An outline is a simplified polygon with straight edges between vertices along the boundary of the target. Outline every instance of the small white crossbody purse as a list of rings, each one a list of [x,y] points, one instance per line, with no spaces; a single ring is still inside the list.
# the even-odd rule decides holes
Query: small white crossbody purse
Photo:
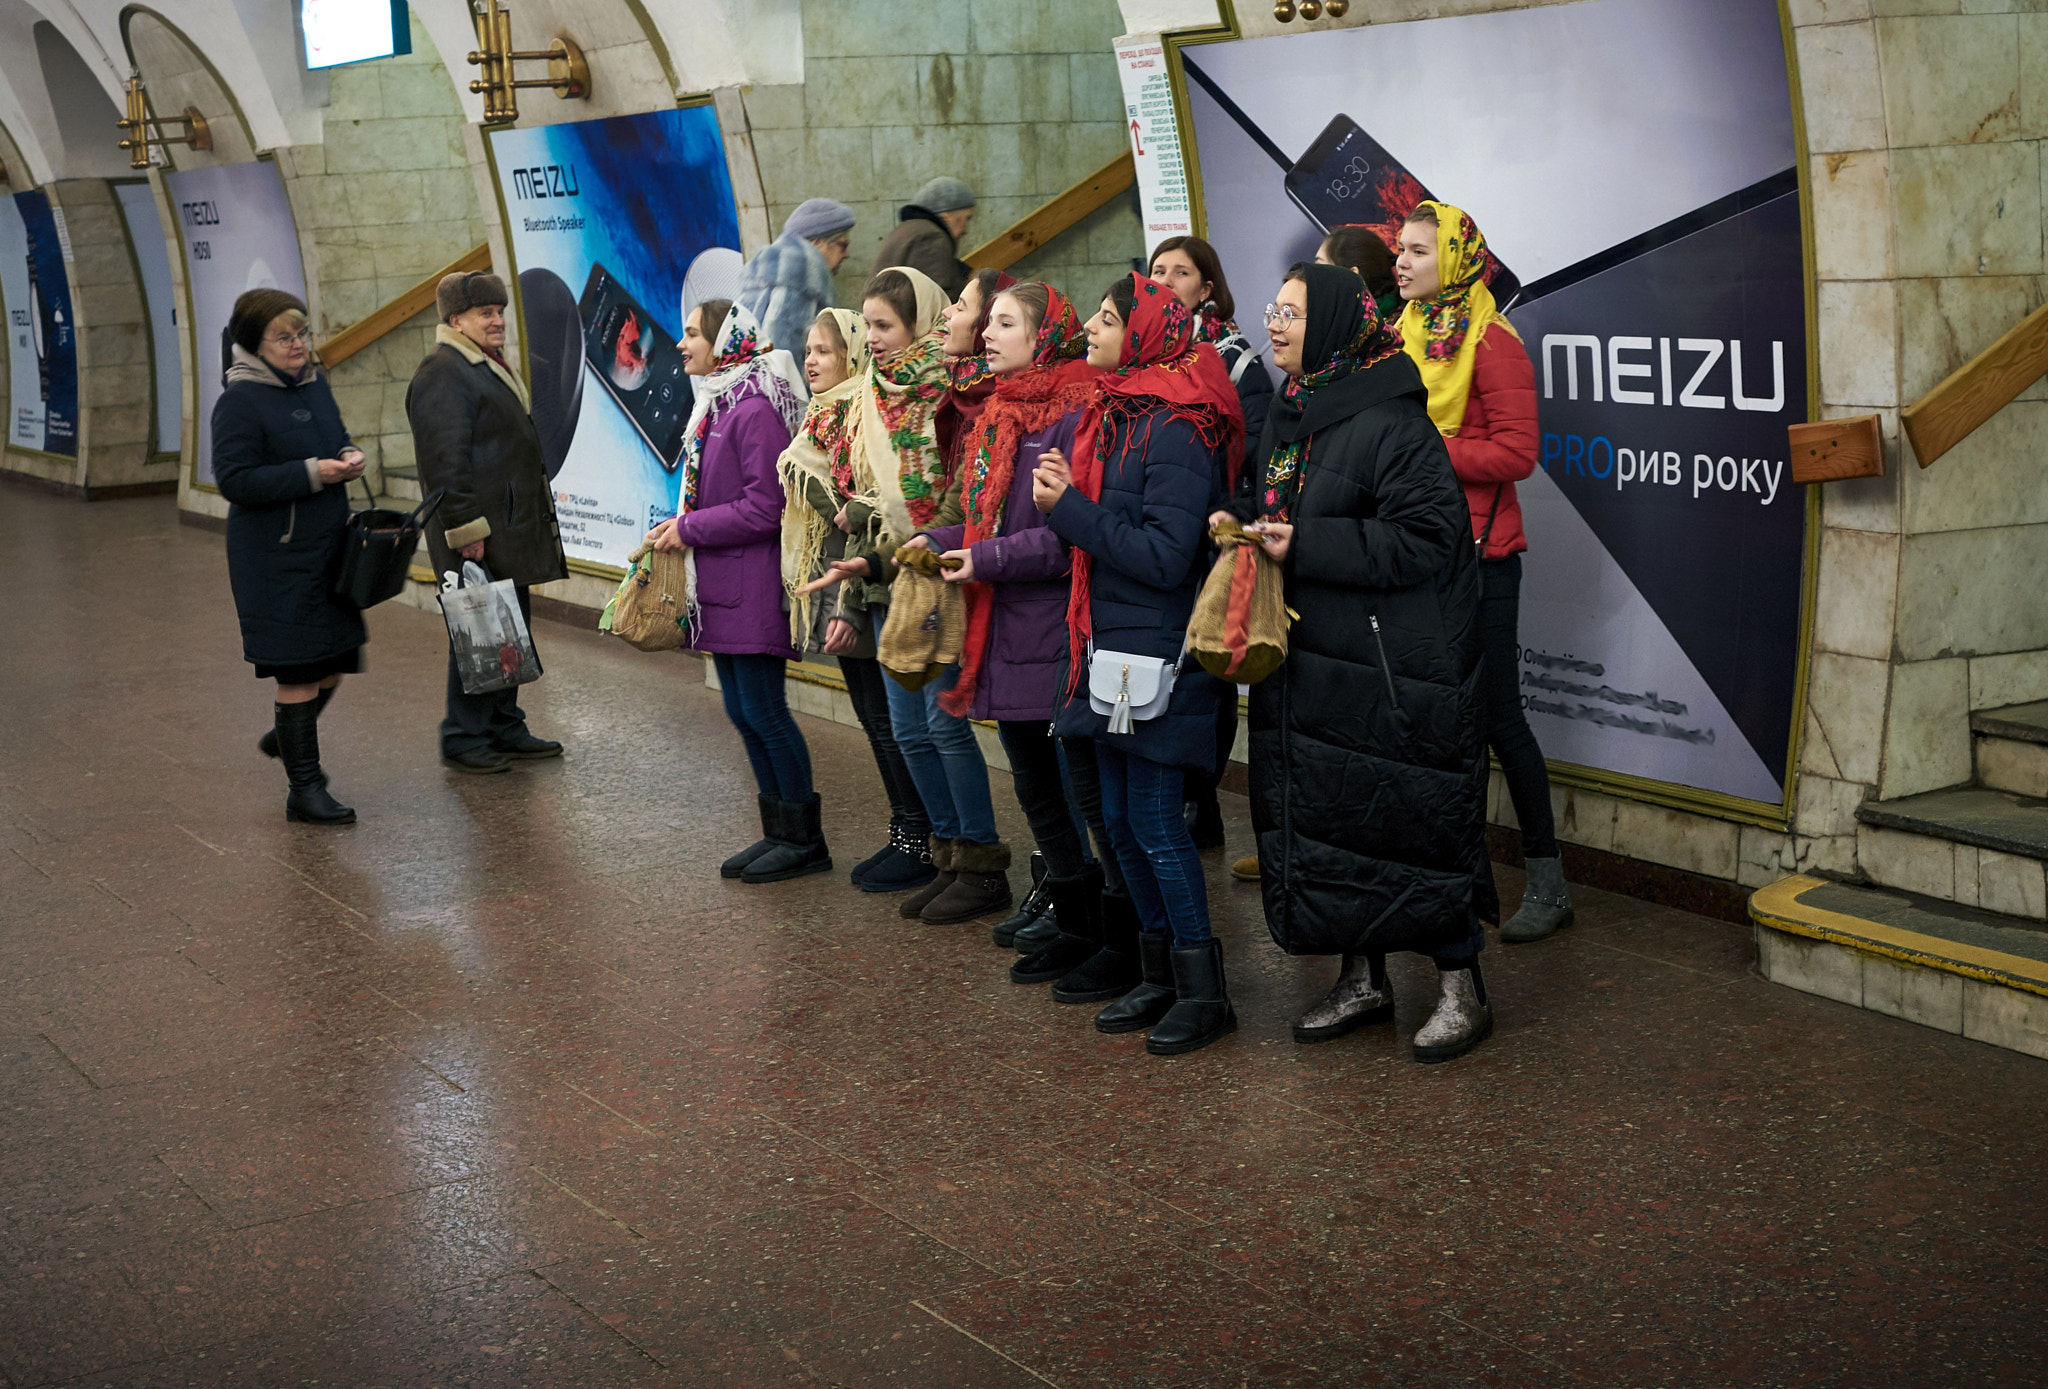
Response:
[[[1088,653],[1088,687],[1090,707],[1095,712],[1108,715],[1108,733],[1131,733],[1133,722],[1153,719],[1166,711],[1181,660],[1094,649],[1091,642]]]

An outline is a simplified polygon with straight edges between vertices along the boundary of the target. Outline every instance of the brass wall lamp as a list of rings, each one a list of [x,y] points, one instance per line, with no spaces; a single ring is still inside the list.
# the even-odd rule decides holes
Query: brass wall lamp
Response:
[[[469,83],[469,91],[484,96],[484,125],[511,123],[518,118],[516,88],[551,88],[560,99],[587,99],[592,92],[589,66],[579,45],[565,35],[557,36],[546,51],[514,51],[512,44],[510,12],[497,0],[470,0],[478,48],[468,54],[468,63],[481,69],[479,78]],[[513,73],[516,62],[546,61],[548,77],[518,80]]]
[[[1295,0],[1276,0],[1273,11],[1275,20],[1282,23],[1291,22],[1297,15],[1305,21],[1312,21],[1325,16],[1334,19],[1344,18],[1349,9],[1349,0],[1299,0],[1298,6]]]
[[[149,146],[183,145],[198,151],[210,151],[213,147],[210,129],[204,116],[196,107],[187,105],[182,115],[167,117],[152,116],[148,109],[145,87],[138,70],[132,70],[126,89],[126,116],[116,124],[125,133],[118,146],[129,152],[131,168],[142,169],[150,166]],[[184,133],[179,135],[163,135],[163,127],[174,124],[184,126]]]

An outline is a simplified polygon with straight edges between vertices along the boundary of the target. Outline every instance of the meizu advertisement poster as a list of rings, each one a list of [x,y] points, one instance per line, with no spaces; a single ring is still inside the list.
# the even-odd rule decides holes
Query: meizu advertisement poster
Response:
[[[553,486],[565,549],[571,560],[621,567],[648,529],[675,513],[684,435],[694,397],[677,344],[684,326],[686,276],[700,255],[719,247],[736,265],[739,242],[737,208],[714,110],[700,106],[575,123],[491,131],[489,140],[518,278],[521,321],[535,419]]]
[[[7,443],[15,447],[74,457],[77,452],[78,394],[75,330],[57,214],[45,193],[34,189],[0,200],[0,298],[4,298],[10,362]]]
[[[211,414],[224,388],[226,361],[223,337],[236,298],[251,288],[279,288],[305,300],[306,286],[295,224],[280,173],[272,161],[253,162],[173,171],[164,176],[183,251],[193,323],[195,373],[198,381],[196,481],[213,486]]]
[[[1534,363],[1542,437],[1540,469],[1519,487],[1526,525],[1519,681],[1532,727],[1549,759],[1759,802],[1783,803],[1798,664],[1806,495],[1790,481],[1787,426],[1807,419],[1807,322],[1794,128],[1777,0],[1586,0],[1525,10],[1192,46],[1181,51],[1209,234],[1229,271],[1246,334],[1263,346],[1259,313],[1291,262],[1313,258],[1325,228],[1348,223],[1386,227],[1390,242],[1405,211],[1424,195],[1466,208],[1502,265],[1493,283]]]

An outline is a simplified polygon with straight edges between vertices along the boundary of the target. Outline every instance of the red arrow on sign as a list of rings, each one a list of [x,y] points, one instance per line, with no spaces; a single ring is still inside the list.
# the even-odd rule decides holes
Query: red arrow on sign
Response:
[[[1130,122],[1136,154],[1142,156],[1144,152],[1140,132],[1140,123],[1136,118]]]

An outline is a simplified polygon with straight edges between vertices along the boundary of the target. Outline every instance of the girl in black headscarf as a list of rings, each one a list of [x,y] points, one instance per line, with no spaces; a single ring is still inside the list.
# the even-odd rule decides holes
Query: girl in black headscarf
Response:
[[[1467,508],[1415,366],[1353,272],[1333,266],[1296,265],[1265,318],[1275,362],[1290,378],[1273,402],[1259,448],[1233,510],[1284,568],[1287,602],[1296,614],[1284,667],[1251,690],[1251,796],[1269,930],[1289,953],[1344,955],[1339,983],[1296,1026],[1297,1041],[1321,1041],[1393,1013],[1382,962],[1388,950],[1417,950],[1434,958],[1441,974],[1440,1002],[1413,1042],[1418,1061],[1442,1061],[1469,1051],[1490,1033],[1492,1020],[1480,971],[1481,921],[1498,915],[1484,840],[1485,755],[1479,715],[1479,585]]]

